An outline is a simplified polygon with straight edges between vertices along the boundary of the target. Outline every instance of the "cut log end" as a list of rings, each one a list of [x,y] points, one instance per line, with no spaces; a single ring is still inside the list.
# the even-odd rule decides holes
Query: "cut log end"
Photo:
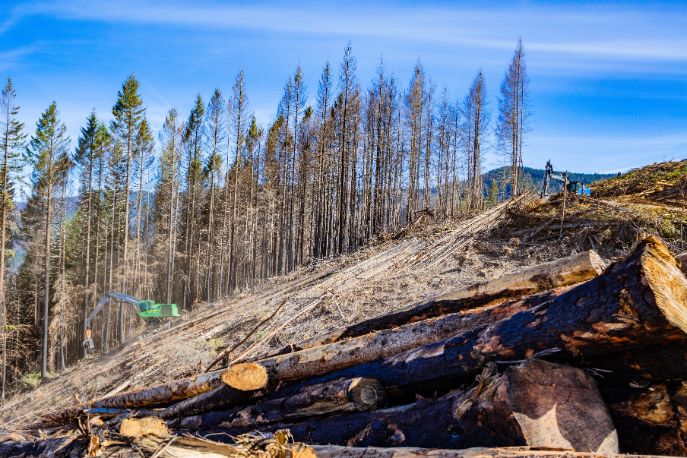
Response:
[[[651,236],[644,239],[642,243],[647,246],[642,255],[643,274],[646,281],[654,294],[656,305],[671,324],[687,333],[687,293],[687,279],[680,269],[678,262],[671,254],[666,245],[657,238]]]
[[[232,388],[243,391],[249,391],[262,389],[267,385],[268,377],[266,370],[262,365],[255,363],[241,363],[230,366],[221,375],[221,379],[224,384]]]
[[[379,405],[383,404],[386,400],[386,393],[384,387],[378,380],[369,378],[354,378],[350,384],[348,393],[349,399],[363,406],[368,406],[371,408],[375,408]]]
[[[606,269],[606,265],[602,258],[593,250],[590,250],[585,253],[589,258],[591,268],[598,274],[600,274]]]
[[[128,418],[123,420],[121,424],[119,433],[123,436],[131,438],[138,438],[150,435],[163,436],[168,436],[170,432],[165,422],[159,418],[155,417],[146,417],[144,418]]]

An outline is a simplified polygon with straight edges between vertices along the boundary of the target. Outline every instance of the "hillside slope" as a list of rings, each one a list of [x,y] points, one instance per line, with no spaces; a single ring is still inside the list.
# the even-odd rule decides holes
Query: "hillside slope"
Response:
[[[248,337],[231,355],[231,360],[258,355],[407,305],[478,281],[593,247],[608,261],[623,256],[642,233],[652,233],[662,236],[676,252],[686,250],[687,210],[678,199],[652,202],[659,216],[644,217],[647,201],[636,202],[621,191],[613,192],[614,183],[601,181],[598,189],[606,190],[602,196],[590,198],[570,196],[561,226],[562,199],[559,195],[543,201],[531,194],[517,202],[502,203],[481,214],[450,223],[435,223],[421,219],[416,225],[356,253],[323,262],[271,281],[222,303],[205,305],[175,321],[146,329],[140,336],[106,355],[83,361],[51,382],[16,397],[2,407],[0,430],[19,431],[42,415],[81,402],[133,388],[160,383],[199,372],[224,348],[231,347]],[[679,172],[664,182],[664,190],[682,186],[683,175]],[[251,336],[247,333],[281,306],[279,313]],[[669,163],[666,168],[682,167],[683,163]]]

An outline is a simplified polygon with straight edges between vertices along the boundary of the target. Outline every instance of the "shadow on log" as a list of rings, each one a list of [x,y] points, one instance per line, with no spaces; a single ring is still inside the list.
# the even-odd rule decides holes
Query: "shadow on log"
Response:
[[[593,380],[584,370],[538,360],[531,360],[523,364],[509,368],[504,375],[483,374],[477,385],[467,392],[452,392],[437,399],[422,399],[413,404],[370,412],[355,413],[307,420],[299,423],[274,424],[260,430],[289,429],[296,440],[318,444],[335,444],[351,446],[407,446],[453,448],[480,446],[522,445],[604,453],[617,453],[617,436],[609,415]],[[221,422],[209,431],[234,435],[244,431]]]
[[[509,316],[491,325],[483,324],[458,328],[455,336],[367,363],[378,349],[382,353],[397,344],[392,339],[383,339],[375,344],[357,345],[371,335],[257,361],[265,366],[273,383],[299,380],[295,387],[339,378],[376,377],[394,395],[403,391],[402,387],[423,385],[425,389],[436,384],[454,386],[457,382],[470,380],[489,361],[511,361],[526,358],[538,352],[557,348],[563,360],[576,360],[615,353],[620,351],[685,340],[687,325],[687,281],[666,246],[656,238],[648,237],[640,243],[626,259],[609,267],[602,275],[570,289],[551,293],[548,300]],[[514,306],[508,303],[495,308]]]
[[[614,422],[618,431],[621,452],[644,454],[649,453],[678,456],[687,456],[687,382],[678,382],[674,383],[657,383],[649,384],[644,387],[636,385],[603,390],[603,395],[609,407]]]
[[[193,431],[221,424],[229,428],[255,428],[274,423],[298,420],[308,417],[317,417],[328,414],[374,410],[385,403],[385,391],[383,387],[376,379],[356,378],[348,380],[341,380],[305,387],[299,392],[289,397],[264,400],[253,405],[202,414],[183,418],[178,421],[172,422],[173,426]]]

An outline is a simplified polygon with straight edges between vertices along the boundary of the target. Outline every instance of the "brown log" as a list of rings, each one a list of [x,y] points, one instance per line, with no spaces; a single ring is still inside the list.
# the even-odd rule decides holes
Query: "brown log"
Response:
[[[333,332],[286,347],[274,354],[277,355],[328,344],[348,338],[360,336],[371,332],[400,326],[408,323],[485,305],[523,297],[547,290],[577,284],[595,277],[604,270],[604,262],[595,251],[590,250],[550,262],[531,267],[494,279],[441,295],[433,300],[419,303],[392,313],[370,319]]]
[[[612,389],[604,390],[603,394],[608,404],[614,423],[617,427],[621,451],[629,453],[649,453],[678,456],[687,456],[687,382],[655,383],[644,385],[633,384],[633,386],[616,387]]]
[[[0,442],[0,456],[5,457],[19,457],[23,458],[69,456],[84,456],[84,446],[83,441],[79,441],[75,436],[67,437],[47,438],[34,441],[8,441]]]
[[[605,458],[649,458],[653,455],[602,454],[586,452],[575,452],[559,450],[541,449],[530,447],[500,447],[490,448],[478,447],[467,449],[445,449],[406,447],[351,447],[331,445],[313,445],[311,447],[319,458],[425,458],[429,457],[444,458]]]
[[[590,250],[542,264],[523,269],[513,273],[438,296],[434,302],[452,302],[462,301],[464,305],[474,302],[480,304],[485,304],[491,301],[522,297],[550,289],[577,284],[592,279],[603,272],[606,265],[595,251]]]
[[[633,382],[641,384],[687,380],[687,340],[683,339],[661,345],[655,345],[643,348],[636,348],[626,351],[587,359],[579,363],[580,367],[584,367],[596,375],[597,383],[603,387],[625,386]]]
[[[156,415],[165,419],[187,416],[218,409],[228,406],[240,404],[251,401],[260,397],[260,391],[253,391],[249,393],[245,391],[239,391],[224,385],[222,385],[209,391],[193,397],[185,399],[170,406],[158,411],[141,411],[138,415]]]
[[[296,440],[317,444],[333,444],[353,446],[406,446],[460,448],[476,446],[494,446],[519,445],[617,454],[617,438],[614,426],[593,380],[584,370],[538,360],[530,360],[523,364],[509,368],[504,375],[484,374],[477,385],[467,392],[452,392],[437,399],[424,399],[410,405],[375,411],[346,414],[307,420],[297,423],[275,424],[259,428],[268,431],[288,428]],[[233,425],[219,424],[211,432],[222,432],[234,435],[244,430]]]
[[[177,427],[194,431],[203,428],[221,424],[231,428],[255,428],[273,423],[298,420],[303,418],[320,416],[329,414],[373,410],[384,404],[386,397],[384,388],[377,380],[365,378],[354,378],[356,379],[341,380],[305,387],[290,397],[269,399],[250,406],[241,407],[182,418],[172,424]],[[172,418],[168,416],[163,418]]]
[[[84,412],[98,410],[135,409],[158,406],[164,406],[177,401],[198,396],[221,387],[225,387],[223,393],[230,393],[234,404],[243,399],[250,399],[256,391],[266,387],[268,381],[267,374],[262,365],[251,363],[239,363],[228,368],[203,374],[198,376],[179,379],[172,382],[134,391],[121,393],[58,412],[44,415],[39,422],[32,425],[32,429],[36,429],[65,424],[73,421]]]
[[[664,244],[654,237],[642,241],[626,259],[610,267],[599,277],[562,292],[551,292],[549,300],[527,308],[490,325],[480,320],[473,322],[461,315],[448,315],[323,346],[256,361],[265,366],[273,383],[293,381],[325,375],[302,383],[318,383],[337,378],[375,377],[386,387],[423,384],[428,387],[433,382],[464,380],[474,376],[485,363],[496,360],[519,360],[539,351],[558,348],[563,359],[586,358],[685,339],[687,327],[687,280]],[[444,340],[403,351],[405,347],[423,339],[428,340],[438,332],[450,333],[447,323],[454,326],[455,335]],[[494,308],[522,307],[528,300],[511,302]]]
[[[503,317],[507,317],[549,300],[554,293],[546,293],[517,301],[454,313],[447,314],[436,317],[370,333],[345,340],[286,354],[255,361],[265,367],[269,374],[274,386],[279,383],[304,379],[324,374],[353,366],[372,362],[421,347],[461,333],[483,327]],[[371,372],[364,376],[375,378]]]
[[[254,363],[240,363],[223,370],[206,373],[195,377],[180,379],[169,383],[135,391],[122,393],[90,403],[90,407],[111,408],[134,408],[155,405],[162,405],[199,395],[218,387],[223,384],[229,388],[242,392],[250,392],[264,388],[267,384],[267,374],[262,366]]]

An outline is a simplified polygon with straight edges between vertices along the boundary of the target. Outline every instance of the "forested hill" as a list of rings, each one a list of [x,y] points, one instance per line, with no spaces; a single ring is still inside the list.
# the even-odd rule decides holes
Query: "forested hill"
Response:
[[[510,196],[510,188],[511,170],[510,166],[505,166],[488,171],[483,175],[484,191],[487,197],[495,191],[500,198]],[[545,169],[537,169],[528,167],[524,167],[523,174],[523,181],[525,188],[530,188],[541,189],[545,173]],[[616,176],[616,174],[586,173],[569,172],[570,180],[589,184],[597,181]],[[558,192],[561,186],[560,182],[553,180],[550,188],[552,192]],[[496,190],[492,190],[492,183],[495,183]]]

